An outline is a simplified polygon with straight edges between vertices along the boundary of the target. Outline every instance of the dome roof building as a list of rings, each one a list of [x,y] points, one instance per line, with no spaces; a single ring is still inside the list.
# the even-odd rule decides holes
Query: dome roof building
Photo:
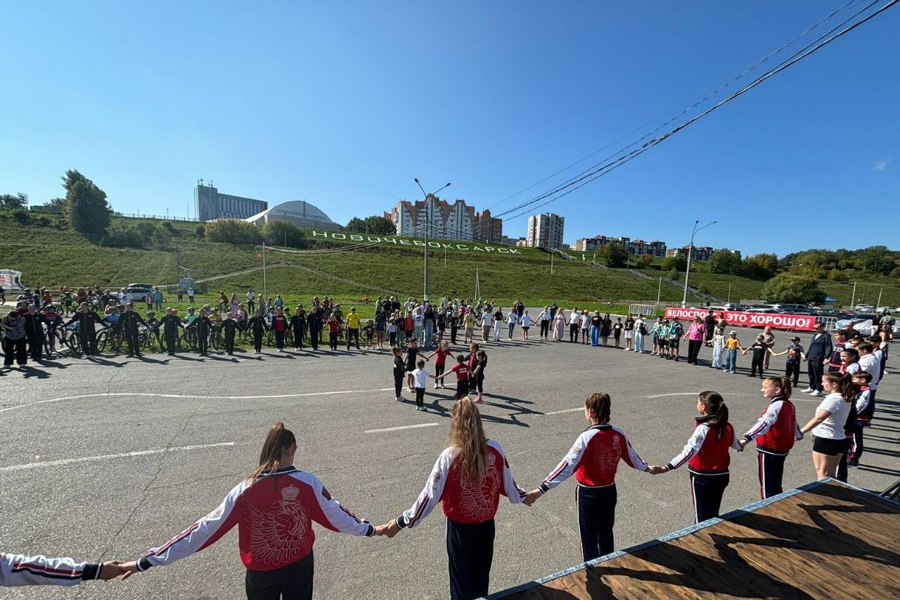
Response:
[[[298,200],[283,203],[258,213],[244,220],[259,226],[272,221],[286,221],[302,229],[314,229],[337,230],[341,228],[338,224],[332,221],[325,213],[315,206],[305,201]]]

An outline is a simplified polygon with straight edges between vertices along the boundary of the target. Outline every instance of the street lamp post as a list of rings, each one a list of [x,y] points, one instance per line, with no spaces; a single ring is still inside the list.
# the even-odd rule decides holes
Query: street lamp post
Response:
[[[691,236],[687,260],[686,271],[682,304],[682,308],[686,307],[690,269],[692,258],[694,237],[697,231],[704,229],[717,223],[717,221],[711,222],[699,228],[699,219],[695,221]]]
[[[425,211],[426,219],[424,231],[424,254],[423,277],[423,303],[428,302],[428,233],[430,222],[430,210],[429,197],[434,197],[439,192],[445,189],[452,184],[449,182],[431,194],[427,194],[418,179],[414,178],[415,182],[423,194],[425,199]]]

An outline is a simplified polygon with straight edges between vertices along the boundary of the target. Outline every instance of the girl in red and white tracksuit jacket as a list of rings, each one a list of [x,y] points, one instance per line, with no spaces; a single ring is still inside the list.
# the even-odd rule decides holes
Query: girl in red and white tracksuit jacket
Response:
[[[754,425],[745,433],[740,442],[741,448],[755,439],[757,443],[758,459],[758,468],[761,498],[763,499],[782,493],[782,481],[785,461],[796,440],[802,438],[796,418],[795,408],[790,400],[792,389],[789,378],[780,376],[771,376],[763,380],[761,390],[763,397],[771,400]]]
[[[98,564],[94,563],[77,562],[70,558],[48,558],[44,556],[29,556],[0,553],[0,587],[7,586],[51,585],[64,586],[72,586],[87,580],[108,579],[123,574],[116,565],[109,563]]]
[[[585,562],[613,552],[614,548],[613,530],[617,497],[615,478],[619,461],[623,461],[629,466],[640,471],[648,471],[649,467],[633,449],[624,432],[610,425],[611,397],[606,393],[593,393],[585,401],[585,417],[592,426],[581,434],[567,454],[537,489],[529,493],[530,498],[536,498],[559,485],[574,473],[578,485],[576,498],[578,510],[582,555]]]
[[[404,527],[415,528],[440,502],[447,521],[446,534],[450,576],[450,596],[452,600],[469,600],[487,595],[495,529],[494,519],[501,494],[506,495],[511,503],[518,504],[524,501],[526,494],[515,482],[507,460],[499,444],[485,438],[479,412],[472,399],[463,396],[453,407],[449,447],[442,452],[429,475],[424,489],[410,508],[386,526],[390,537]]]
[[[683,450],[663,467],[654,467],[650,470],[655,473],[671,471],[687,463],[690,475],[692,496],[696,523],[718,516],[723,495],[729,481],[730,447],[740,451],[741,447],[736,438],[733,428],[728,422],[728,409],[719,393],[712,391],[704,391],[698,396],[697,409],[702,415],[695,418],[696,422],[694,431]]]
[[[248,599],[272,598],[273,589],[293,599],[311,599],[313,587],[313,545],[315,538],[312,521],[334,531],[360,536],[372,536],[376,531],[367,521],[359,519],[333,499],[317,476],[291,467],[297,447],[294,434],[277,422],[269,431],[261,453],[259,468],[248,478],[233,488],[219,507],[161,546],[152,549],[137,562],[138,571],[169,564],[210,546],[237,524],[239,528],[239,548],[241,559],[247,568],[246,589]]]

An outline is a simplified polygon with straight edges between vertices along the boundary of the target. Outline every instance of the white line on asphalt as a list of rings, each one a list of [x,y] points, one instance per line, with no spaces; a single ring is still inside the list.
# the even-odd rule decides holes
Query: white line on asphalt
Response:
[[[236,442],[224,442],[219,443],[166,448],[115,454],[86,457],[64,459],[15,465],[0,468],[0,472],[6,472],[35,469],[39,468],[63,466],[73,464],[134,457],[145,456],[177,451],[188,451],[220,447],[227,447],[234,446]]]
[[[573,412],[580,411],[584,411],[583,407],[577,407],[579,408],[574,408],[555,411],[544,413],[544,416],[554,415]]]
[[[675,393],[670,393],[654,395],[647,396],[646,398],[651,399],[674,396],[689,396],[698,395],[698,392],[679,392]]]
[[[427,427],[437,426],[438,423],[433,422],[431,423],[426,423],[413,425],[392,427],[388,428],[368,430],[365,431],[366,434],[375,433],[389,432],[410,429],[422,428]]]
[[[234,400],[277,399],[363,393],[391,391],[395,388],[379,388],[381,389],[332,391],[294,394],[268,395],[226,396],[210,396],[199,394],[186,394],[188,395],[133,392],[103,393],[96,393],[50,399],[8,407],[0,409],[0,413],[43,404],[90,398],[109,397],[152,397],[174,399],[195,399]]]

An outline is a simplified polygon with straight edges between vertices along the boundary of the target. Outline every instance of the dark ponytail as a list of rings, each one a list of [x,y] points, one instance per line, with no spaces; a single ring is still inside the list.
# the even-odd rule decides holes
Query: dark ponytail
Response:
[[[597,420],[598,424],[604,425],[609,423],[611,412],[611,398],[608,393],[601,392],[599,393],[594,393],[587,397],[585,401],[585,406],[593,417]]]
[[[836,390],[846,402],[852,402],[856,397],[860,390],[859,386],[853,382],[851,374],[847,373],[842,374],[836,373],[827,373],[822,378],[829,381],[836,386]]]
[[[714,391],[704,391],[699,395],[699,399],[706,409],[706,413],[712,417],[707,423],[710,427],[716,428],[716,439],[719,440],[727,426],[729,415],[727,406],[719,393]]]
[[[282,451],[287,449],[296,444],[296,439],[293,433],[285,428],[283,422],[277,422],[270,429],[265,440],[260,454],[259,465],[257,469],[247,478],[250,479],[255,479],[268,472],[272,472],[284,466],[281,462]]]

